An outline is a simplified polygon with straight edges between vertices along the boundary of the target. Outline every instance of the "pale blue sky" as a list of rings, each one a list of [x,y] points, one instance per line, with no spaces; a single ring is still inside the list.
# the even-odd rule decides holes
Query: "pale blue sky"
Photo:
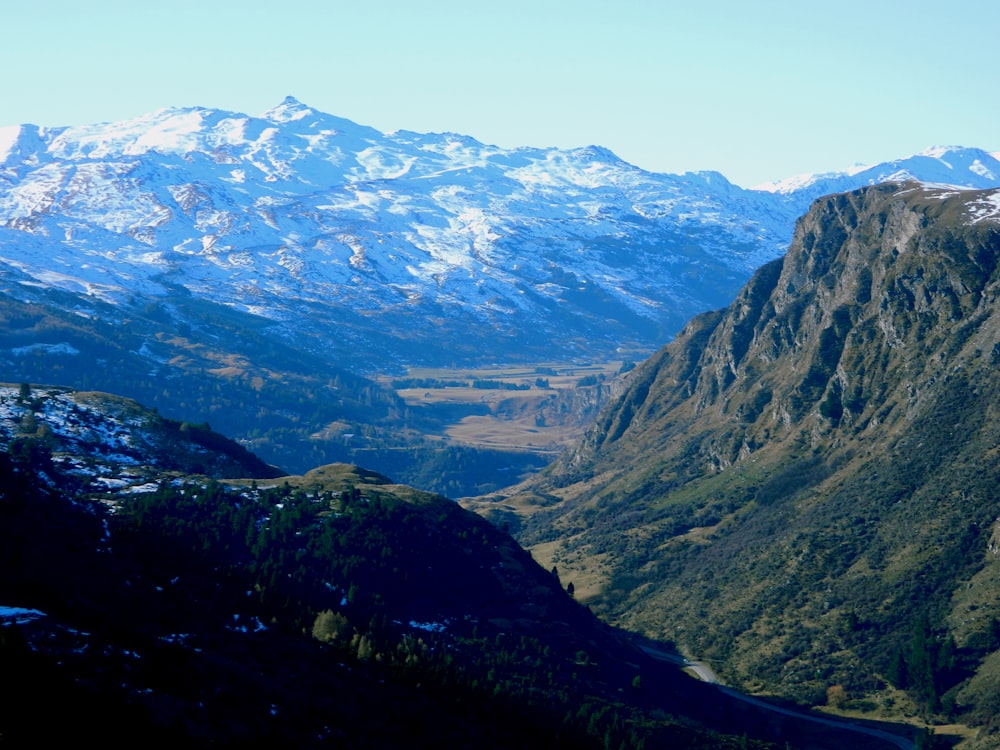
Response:
[[[823,171],[903,157],[935,145],[965,145],[1000,151],[999,51],[1000,4],[994,0],[837,0],[833,2],[726,0],[529,0],[269,0],[165,0],[159,3],[130,0],[0,0],[0,124],[72,125],[131,118],[166,106],[204,106],[258,115],[290,94],[315,108],[383,130],[454,131],[505,147],[602,145],[644,169],[671,173],[713,169],[744,187],[809,171]]]

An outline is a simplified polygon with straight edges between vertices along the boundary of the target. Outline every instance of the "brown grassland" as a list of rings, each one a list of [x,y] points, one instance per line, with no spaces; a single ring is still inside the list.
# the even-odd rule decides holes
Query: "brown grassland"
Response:
[[[579,439],[587,424],[571,417],[557,420],[541,418],[545,405],[581,386],[581,381],[608,383],[623,367],[620,361],[597,363],[545,363],[515,366],[498,366],[475,369],[415,368],[409,370],[405,378],[383,376],[378,379],[385,386],[416,380],[426,381],[427,385],[395,388],[396,393],[412,408],[429,408],[447,406],[481,406],[485,413],[462,416],[448,423],[437,437],[458,445],[482,448],[528,451],[534,453],[556,455]],[[483,383],[497,384],[487,388]]]

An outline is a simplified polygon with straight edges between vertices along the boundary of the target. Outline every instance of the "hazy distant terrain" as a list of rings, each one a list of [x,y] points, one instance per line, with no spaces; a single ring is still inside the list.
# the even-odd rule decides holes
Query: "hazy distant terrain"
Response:
[[[0,129],[0,364],[11,380],[111,391],[137,399],[176,420],[207,423],[290,472],[334,461],[353,461],[431,490],[455,496],[485,493],[539,468],[565,439],[551,433],[572,414],[578,428],[597,401],[586,395],[514,405],[417,403],[382,386],[419,365],[450,369],[459,380],[468,368],[640,361],[672,337],[693,315],[728,305],[755,269],[786,252],[796,219],[818,195],[900,176],[979,187],[996,186],[1000,168],[994,156],[976,149],[941,149],[847,173],[804,176],[755,191],[738,188],[717,173],[653,174],[627,164],[605,149],[501,149],[458,134],[385,133],[315,110],[290,98],[258,117],[206,108],[168,108],[128,121],[65,128],[24,125]]]

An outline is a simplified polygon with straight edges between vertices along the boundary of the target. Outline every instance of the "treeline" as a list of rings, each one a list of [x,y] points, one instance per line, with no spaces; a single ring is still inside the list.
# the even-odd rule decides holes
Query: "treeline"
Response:
[[[447,380],[431,378],[409,378],[395,379],[391,382],[393,389],[415,389],[470,388],[488,390],[529,391],[532,387],[546,389],[550,387],[548,379],[539,377],[531,383],[522,382],[518,383],[496,379],[485,379]]]
[[[913,625],[908,642],[895,650],[890,659],[886,677],[895,687],[906,690],[923,710],[928,713],[944,709],[948,714],[954,710],[955,695],[948,695],[948,690],[956,685],[967,675],[959,666],[959,652],[952,635],[933,632],[929,618],[924,613]]]
[[[390,383],[394,389],[417,389],[421,388],[430,389],[447,388],[451,387],[462,388],[469,386],[469,380],[447,380],[432,378],[404,378],[400,379],[395,379]]]

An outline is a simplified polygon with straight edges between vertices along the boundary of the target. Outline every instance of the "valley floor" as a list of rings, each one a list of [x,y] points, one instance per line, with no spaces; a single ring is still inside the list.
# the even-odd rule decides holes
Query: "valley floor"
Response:
[[[383,376],[378,379],[382,384],[393,389],[416,412],[434,413],[442,420],[440,432],[431,436],[455,445],[481,449],[520,450],[546,456],[555,456],[576,442],[589,424],[595,411],[604,401],[611,383],[628,365],[620,361],[590,363],[547,363],[477,368],[412,368],[403,378]]]

